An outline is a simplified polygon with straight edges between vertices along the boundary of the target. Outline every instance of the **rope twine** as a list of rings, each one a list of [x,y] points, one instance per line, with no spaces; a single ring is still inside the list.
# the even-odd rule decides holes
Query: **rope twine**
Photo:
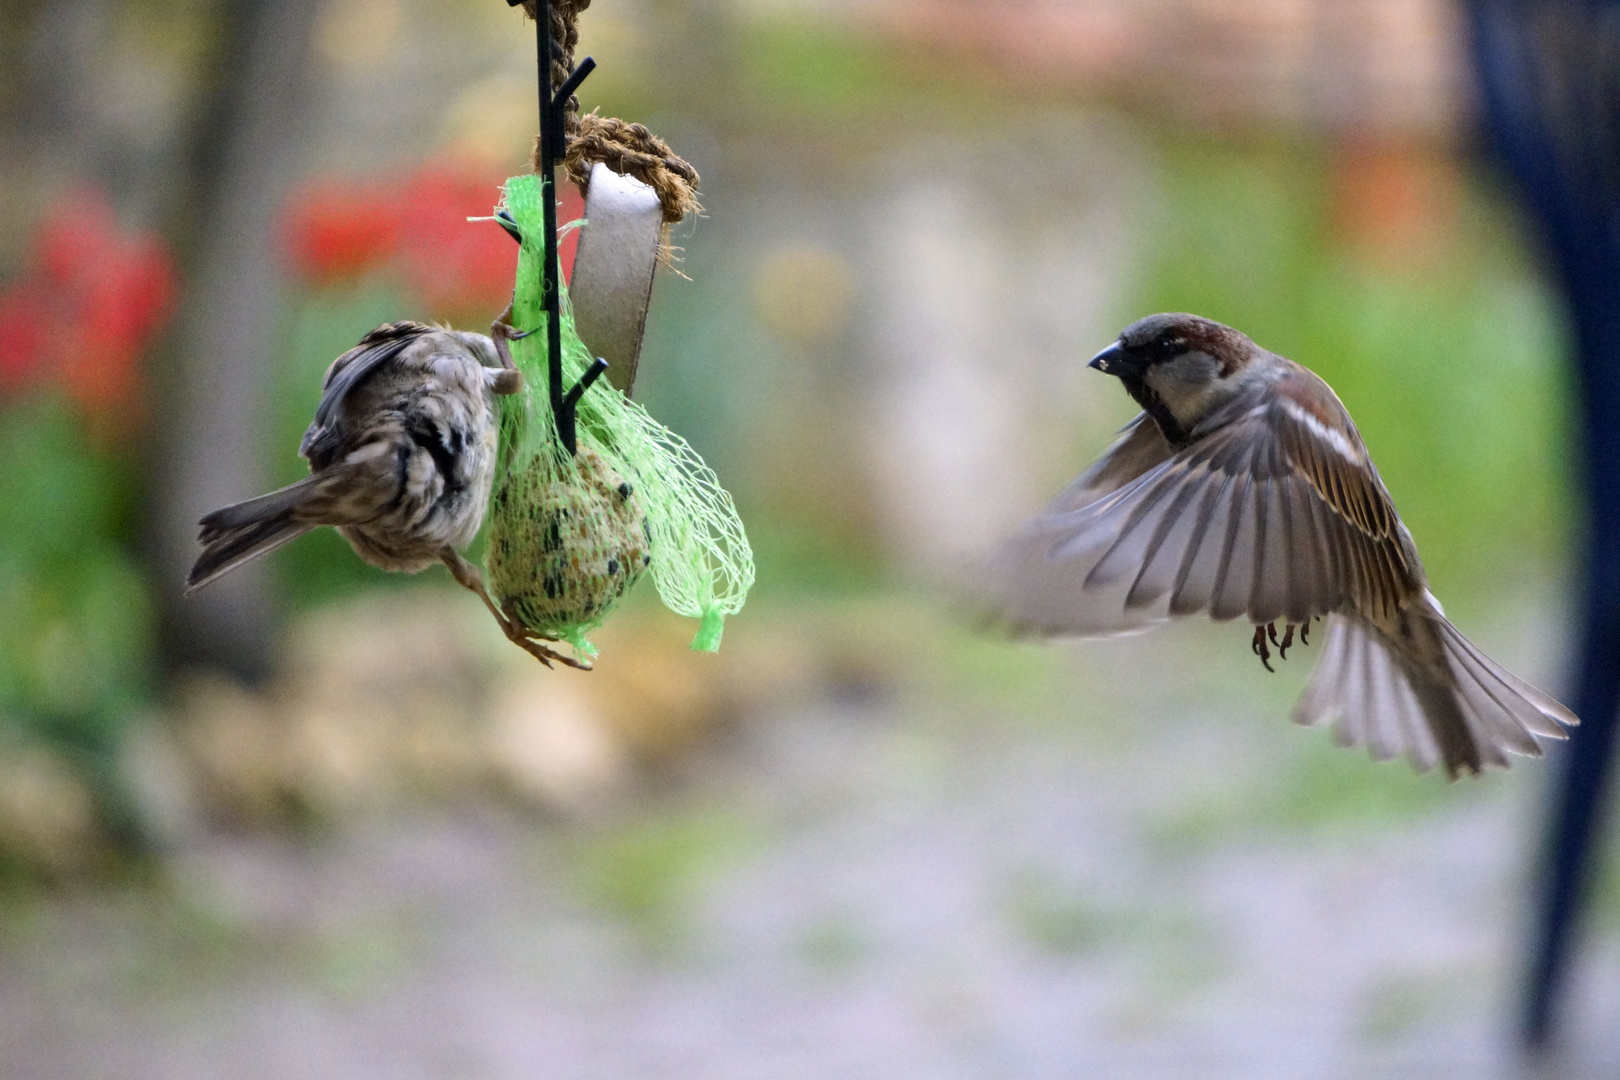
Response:
[[[592,113],[580,116],[578,96],[570,96],[565,109],[566,148],[563,164],[568,176],[582,192],[587,192],[591,167],[599,161],[620,175],[630,176],[652,187],[660,201],[666,226],[703,210],[695,194],[700,178],[693,166],[672,152],[668,144],[641,124]],[[549,69],[553,88],[561,86],[573,69],[578,38],[577,15],[589,6],[590,0],[551,0],[550,15],[553,50]],[[523,7],[531,19],[536,18],[536,0],[524,0]],[[540,170],[538,136],[531,157],[531,167]]]

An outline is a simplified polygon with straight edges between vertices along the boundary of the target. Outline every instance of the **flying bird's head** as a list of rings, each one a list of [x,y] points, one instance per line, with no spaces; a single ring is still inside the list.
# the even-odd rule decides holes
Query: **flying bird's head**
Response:
[[[1092,358],[1089,366],[1120,379],[1131,394],[1161,426],[1172,443],[1184,442],[1187,433],[1215,408],[1229,400],[1254,373],[1259,360],[1269,355],[1238,331],[1208,319],[1184,313],[1150,315],[1129,325],[1117,340]]]

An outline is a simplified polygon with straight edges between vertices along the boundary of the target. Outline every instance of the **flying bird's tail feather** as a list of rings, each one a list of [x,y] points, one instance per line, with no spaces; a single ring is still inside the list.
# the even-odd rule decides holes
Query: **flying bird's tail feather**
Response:
[[[1579,721],[1573,712],[1553,698],[1490,660],[1447,621],[1440,619],[1440,628],[1448,662],[1465,705],[1487,731],[1499,731],[1505,741],[1509,735],[1516,735],[1533,745],[1530,734],[1559,739],[1567,738],[1566,728],[1578,725]],[[1507,747],[1521,753],[1531,753],[1513,746]]]
[[[1342,745],[1363,745],[1381,761],[1405,753],[1420,772],[1442,763],[1451,777],[1478,773],[1486,766],[1507,767],[1505,751],[1526,756],[1541,756],[1535,736],[1565,738],[1565,728],[1579,723],[1574,715],[1555,700],[1489,660],[1435,610],[1418,617],[1425,631],[1431,631],[1438,661],[1432,669],[1404,657],[1430,650],[1398,648],[1370,624],[1343,616],[1330,617],[1323,654],[1294,713],[1296,722],[1312,726],[1330,724]]]
[[[316,525],[295,518],[295,512],[313,492],[318,478],[313,475],[283,489],[220,509],[200,520],[200,538],[204,548],[187,575],[186,593],[194,592],[246,562],[266,553],[310,531]]]

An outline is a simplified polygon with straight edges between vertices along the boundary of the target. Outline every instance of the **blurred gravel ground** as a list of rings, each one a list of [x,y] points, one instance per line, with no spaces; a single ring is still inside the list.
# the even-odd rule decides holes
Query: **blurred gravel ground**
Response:
[[[866,603],[825,622],[852,628],[850,658],[811,695],[759,706],[646,772],[634,792],[584,814],[536,814],[484,799],[344,816],[307,837],[206,831],[183,844],[162,880],[95,891],[13,896],[0,923],[0,1069],[7,1078],[651,1078],[1288,1077],[1513,1077],[1504,1037],[1517,955],[1523,868],[1547,771],[1534,763],[1458,786],[1369,762],[1285,721],[1312,654],[1269,677],[1251,660],[1242,628],[1186,625],[1140,639],[1051,648],[1006,646],[930,629],[939,613],[899,600]],[[1585,965],[1567,1077],[1611,1075],[1620,1063],[1620,947],[1601,927]],[[1541,676],[1556,664],[1545,597],[1474,635],[1519,670]],[[727,632],[746,650],[751,626],[745,617]],[[860,626],[887,627],[884,649]]]

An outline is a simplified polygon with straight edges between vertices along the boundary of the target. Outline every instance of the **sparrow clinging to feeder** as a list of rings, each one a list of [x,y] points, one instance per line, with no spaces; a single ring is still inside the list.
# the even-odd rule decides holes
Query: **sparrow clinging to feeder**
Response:
[[[320,526],[335,526],[362,559],[385,570],[415,572],[442,561],[460,583],[489,601],[479,571],[457,552],[476,536],[486,511],[496,467],[497,431],[494,396],[518,393],[525,383],[510,357],[507,341],[518,336],[502,319],[492,327],[491,337],[408,322],[381,325],[333,362],[324,377],[322,398],[300,446],[312,475],[277,491],[220,509],[202,518],[200,536],[203,549],[187,577],[186,592],[197,590],[240,565]],[[509,623],[495,612],[511,637]]]
[[[1193,315],[1164,313],[1134,322],[1089,365],[1119,379],[1142,409],[1109,450],[1043,512],[997,550],[986,573],[990,602],[1014,629],[1045,635],[1099,636],[1130,632],[1170,618],[1206,612],[1217,621],[1245,617],[1255,625],[1252,649],[1270,669],[1270,644],[1285,657],[1297,627],[1305,643],[1313,620],[1327,619],[1324,653],[1294,713],[1303,724],[1333,723],[1341,743],[1366,745],[1379,760],[1405,753],[1420,772],[1441,763],[1452,777],[1508,764],[1503,751],[1539,757],[1537,737],[1560,738],[1578,719],[1563,705],[1492,662],[1449,624],[1428,585],[1418,553],[1348,412],[1328,385],[1308,369],[1260,347],[1235,329]]]

